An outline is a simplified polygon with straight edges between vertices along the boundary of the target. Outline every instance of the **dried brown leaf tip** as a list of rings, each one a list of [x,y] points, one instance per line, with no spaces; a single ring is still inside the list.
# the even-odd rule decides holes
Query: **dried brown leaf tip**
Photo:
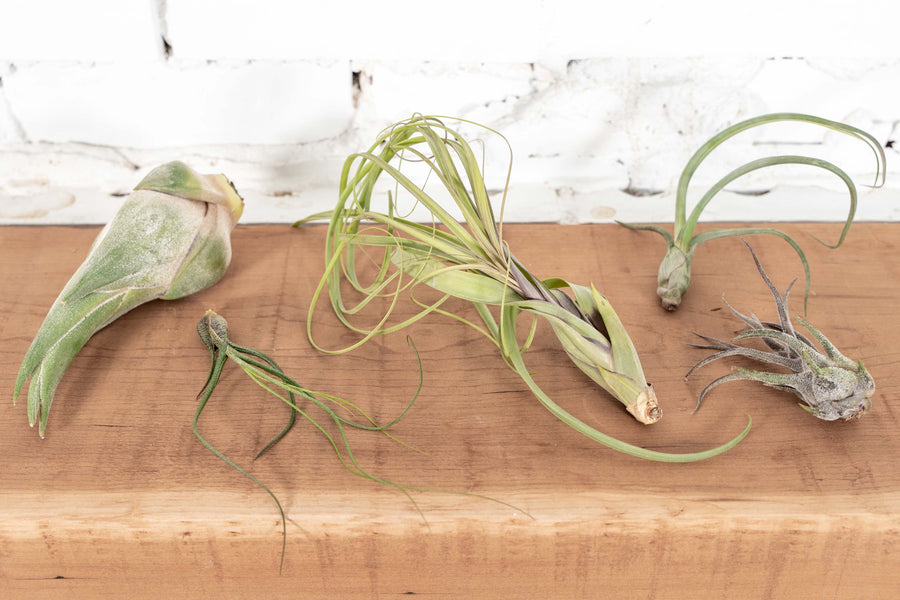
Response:
[[[800,317],[795,317],[818,343],[821,350],[808,338],[795,330],[788,315],[787,300],[793,281],[782,296],[768,277],[751,247],[745,242],[763,279],[774,296],[780,323],[760,321],[755,315],[743,315],[725,302],[728,307],[746,326],[730,343],[697,333],[707,344],[693,344],[693,346],[717,351],[698,363],[686,374],[685,379],[701,367],[721,358],[732,356],[742,356],[758,362],[780,366],[788,369],[791,373],[761,371],[735,366],[734,372],[714,380],[701,391],[695,411],[699,408],[706,394],[721,383],[737,380],[752,380],[797,395],[803,402],[800,406],[818,418],[829,421],[840,419],[847,420],[857,418],[870,409],[875,387],[874,381],[861,362],[847,358],[816,328]],[[761,339],[769,350],[763,350],[738,344],[753,339]]]

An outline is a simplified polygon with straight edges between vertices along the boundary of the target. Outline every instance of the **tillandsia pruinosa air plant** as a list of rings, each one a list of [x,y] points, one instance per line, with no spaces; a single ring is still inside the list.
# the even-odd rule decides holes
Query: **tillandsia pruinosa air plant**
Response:
[[[126,199],[113,218],[98,234],[86,258],[57,297],[23,360],[15,385],[14,403],[29,376],[27,415],[31,426],[39,422],[39,434],[43,438],[54,393],[68,366],[94,333],[137,306],[157,298],[174,299],[189,295],[215,284],[224,274],[231,260],[231,232],[243,211],[243,201],[229,180],[222,174],[209,175],[197,173],[181,162],[171,162],[152,170]]]
[[[429,489],[401,484],[372,475],[361,466],[353,452],[347,434],[347,428],[384,433],[402,419],[413,405],[422,388],[422,369],[419,361],[419,379],[417,389],[408,405],[399,415],[387,424],[380,425],[354,403],[331,394],[311,390],[289,377],[271,357],[255,349],[240,345],[230,339],[226,319],[210,309],[198,322],[197,333],[210,352],[211,362],[209,374],[198,396],[199,402],[193,420],[193,433],[205,448],[260,487],[274,500],[281,516],[282,526],[281,568],[284,563],[287,533],[284,509],[276,496],[268,487],[213,446],[198,430],[199,420],[220,379],[226,363],[230,359],[257,384],[286,404],[290,412],[288,423],[283,430],[261,449],[255,458],[258,458],[286,435],[294,425],[298,414],[311,423],[329,442],[342,465],[354,475],[398,489],[409,497],[409,492],[414,491],[456,494],[488,500],[530,515],[515,506],[480,494]],[[325,414],[325,423],[330,422],[337,434],[331,432],[313,414],[313,408]],[[337,411],[356,416],[359,421],[344,416]],[[298,402],[298,397],[305,402]]]
[[[747,326],[730,343],[706,335],[696,334],[708,344],[692,344],[696,347],[718,351],[698,363],[686,374],[685,379],[701,367],[721,358],[732,356],[742,356],[756,361],[786,368],[790,373],[760,371],[736,366],[734,372],[714,380],[701,391],[697,404],[697,410],[707,393],[715,387],[728,381],[743,380],[757,381],[780,390],[791,392],[803,401],[802,408],[819,418],[827,421],[858,418],[870,409],[876,384],[861,362],[847,358],[815,327],[802,318],[796,317],[823,349],[817,349],[809,339],[795,330],[788,315],[788,296],[795,279],[781,295],[768,276],[748,243],[749,249],[759,272],[774,297],[779,323],[761,321],[753,314],[743,315],[726,302],[726,306]],[[736,344],[755,339],[763,340],[769,351]]]
[[[692,260],[696,249],[702,243],[723,237],[768,234],[782,238],[796,251],[803,265],[806,281],[804,307],[809,295],[810,271],[807,259],[799,244],[789,235],[775,228],[755,227],[710,230],[695,234],[694,230],[703,211],[714,197],[729,184],[746,174],[764,168],[786,164],[807,165],[829,171],[841,179],[848,188],[850,199],[849,212],[837,242],[832,244],[817,240],[828,247],[837,248],[842,244],[854,219],[857,203],[857,188],[850,176],[831,162],[803,155],[781,155],[764,157],[744,164],[728,173],[706,191],[688,216],[686,210],[689,183],[699,166],[709,154],[728,139],[751,128],[779,121],[807,123],[833,130],[864,142],[873,151],[876,160],[875,187],[883,185],[885,176],[885,153],[878,141],[868,133],[850,125],[800,113],[772,113],[744,120],[723,130],[700,147],[690,159],[681,174],[676,191],[675,206],[674,234],[656,225],[621,224],[630,228],[657,232],[666,240],[667,249],[658,271],[657,292],[663,308],[674,311],[679,305],[690,284]]]
[[[658,461],[683,462],[708,458],[735,446],[749,430],[749,426],[730,442],[710,450],[679,455],[652,451],[620,441],[582,422],[553,401],[536,383],[525,364],[523,354],[533,339],[537,317],[546,318],[570,359],[597,384],[622,403],[639,422],[650,424],[658,420],[661,414],[653,388],[647,383],[637,352],[610,302],[594,288],[574,284],[559,278],[539,279],[515,258],[502,236],[502,211],[507,197],[504,190],[499,221],[496,217],[476,154],[463,136],[436,117],[416,116],[382,131],[368,151],[348,156],[341,173],[339,202],[332,212],[310,216],[297,224],[320,218],[330,218],[326,241],[326,269],[310,305],[307,322],[310,342],[322,351],[342,352],[355,348],[376,335],[396,331],[433,312],[456,318],[476,328],[497,346],[504,360],[523,380],[542,404],[556,417],[597,442],[627,454]],[[328,351],[314,341],[312,330],[313,311],[326,288],[333,310],[342,323],[363,337],[352,346]],[[382,213],[372,207],[372,194],[381,175],[386,174],[395,192],[411,195],[414,205],[426,208],[428,223],[417,222],[398,213],[397,195],[387,192],[387,209]],[[351,317],[378,297],[389,298],[389,307],[373,328],[353,325]],[[416,165],[438,184],[438,193],[450,196],[449,208],[413,180],[401,169]],[[422,311],[396,325],[388,321],[401,293],[407,292]],[[451,296],[472,302],[484,326],[477,325],[441,306]],[[414,298],[413,290],[421,283],[444,295],[430,304]],[[341,285],[344,280],[364,297],[356,306],[346,304]],[[517,334],[517,319],[523,313],[531,317],[531,326],[521,346]],[[377,273],[371,283],[363,283],[362,269],[372,265],[356,254],[370,257]],[[473,123],[467,123],[501,139],[509,147],[501,134]],[[511,175],[507,170],[505,191]]]

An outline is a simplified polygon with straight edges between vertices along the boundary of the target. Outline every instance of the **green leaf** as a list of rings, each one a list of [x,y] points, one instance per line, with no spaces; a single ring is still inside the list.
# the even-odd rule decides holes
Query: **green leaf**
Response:
[[[505,284],[497,281],[488,276],[468,271],[472,267],[465,265],[447,266],[442,262],[426,255],[415,254],[398,246],[392,253],[391,260],[399,267],[419,281],[443,293],[469,301],[495,305],[520,301],[523,299]]]
[[[620,440],[591,427],[562,408],[547,395],[534,380],[529,372],[519,351],[515,333],[515,319],[517,311],[511,307],[505,307],[501,315],[501,335],[504,351],[509,358],[512,367],[522,379],[542,405],[556,417],[580,433],[601,444],[620,452],[644,459],[661,462],[691,462],[707,459],[722,453],[734,447],[748,434],[752,425],[752,421],[748,416],[748,425],[740,434],[725,444],[709,450],[691,453],[680,454],[660,452],[639,447]]]
[[[751,228],[742,228],[711,230],[697,234],[691,241],[691,252],[698,246],[704,242],[716,239],[728,237],[738,237],[748,235],[773,235],[779,237],[787,242],[794,249],[801,261],[805,275],[804,314],[807,310],[811,281],[811,276],[809,264],[804,252],[796,241],[789,235],[779,230],[772,228],[749,227]]]

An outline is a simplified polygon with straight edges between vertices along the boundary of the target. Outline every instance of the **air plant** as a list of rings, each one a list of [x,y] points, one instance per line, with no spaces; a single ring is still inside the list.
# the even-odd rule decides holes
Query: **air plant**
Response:
[[[151,171],[126,199],[114,217],[98,234],[86,258],[57,297],[25,356],[15,383],[14,403],[29,377],[27,414],[30,425],[39,422],[39,434],[43,438],[55,391],[68,366],[94,333],[137,306],[155,299],[178,299],[214,285],[224,275],[231,258],[230,234],[243,210],[243,201],[225,175],[200,175],[181,162],[170,162]]]
[[[861,361],[855,361],[843,356],[822,333],[801,317],[796,318],[820,345],[823,351],[818,350],[809,339],[795,330],[788,315],[788,295],[795,281],[790,284],[782,296],[768,277],[749,244],[747,244],[759,272],[774,297],[779,323],[761,321],[754,315],[743,315],[725,301],[732,313],[745,323],[746,327],[731,343],[697,333],[708,344],[693,344],[699,348],[718,350],[698,363],[686,374],[686,378],[699,368],[721,358],[739,356],[789,369],[789,373],[760,371],[736,366],[735,371],[713,381],[702,390],[698,399],[696,411],[710,390],[725,382],[739,380],[757,381],[774,388],[795,394],[804,402],[800,406],[817,417],[827,421],[858,418],[870,409],[875,383]],[[736,343],[761,338],[770,351],[740,345]]]
[[[384,130],[367,151],[348,156],[341,173],[339,201],[333,211],[309,217],[295,224],[328,217],[325,271],[312,299],[306,322],[310,342],[324,352],[344,352],[357,347],[377,335],[396,331],[434,312],[450,316],[474,327],[496,345],[507,365],[515,371],[549,412],[589,438],[621,452],[651,460],[681,462],[709,458],[734,446],[748,433],[749,427],[729,442],[712,450],[683,454],[668,454],[631,445],[599,431],[565,411],[537,385],[522,358],[532,341],[538,316],[547,320],[571,360],[598,385],[623,404],[638,421],[650,425],[662,415],[653,389],[646,381],[636,349],[610,302],[593,286],[587,287],[556,278],[538,279],[513,255],[502,235],[502,211],[507,195],[504,187],[500,219],[496,220],[476,154],[462,135],[434,117],[416,116]],[[337,350],[323,348],[313,339],[312,322],[317,302],[326,288],[334,312],[344,325],[363,336],[355,343]],[[453,208],[449,209],[401,170],[414,162],[440,184],[438,193],[449,195]],[[374,328],[354,325],[350,318],[378,298],[388,299],[389,306]],[[400,215],[396,195],[402,189],[411,196],[416,206],[426,209],[430,225]],[[442,307],[450,296],[471,302],[484,325],[480,326]],[[422,308],[417,314],[393,325],[389,319],[404,291]],[[383,172],[396,192],[388,192],[386,212],[372,209],[372,195]],[[437,301],[425,303],[413,295],[420,283],[443,294]],[[364,298],[357,305],[346,304],[341,282],[346,282]],[[521,346],[516,322],[522,313],[531,316],[531,325]],[[376,273],[371,283],[363,283],[363,269],[374,264]],[[461,222],[451,214],[453,210],[462,215]],[[369,256],[372,262],[360,261],[358,256]]]
[[[710,230],[695,234],[694,230],[703,211],[714,197],[729,184],[746,174],[759,169],[784,164],[808,165],[831,172],[843,181],[849,191],[850,206],[847,218],[836,243],[830,244],[816,238],[821,243],[831,248],[837,248],[843,243],[855,215],[857,203],[857,188],[848,174],[830,162],[813,157],[793,155],[770,156],[751,161],[731,171],[707,190],[690,214],[686,215],[688,188],[694,173],[706,157],[721,144],[730,138],[751,128],[779,121],[788,121],[808,123],[840,132],[865,143],[874,152],[876,161],[875,187],[882,185],[885,177],[885,154],[877,140],[868,133],[846,124],[800,113],[773,113],[745,120],[723,130],[701,146],[689,160],[679,179],[675,201],[674,234],[657,225],[620,224],[633,229],[655,231],[666,240],[667,249],[658,271],[657,292],[663,307],[668,310],[676,310],[691,282],[691,265],[696,248],[702,243],[723,237],[768,234],[778,236],[790,244],[801,260],[805,274],[806,284],[804,307],[808,299],[811,275],[807,259],[799,244],[789,235],[774,228],[756,227]]]
[[[287,434],[295,424],[297,415],[301,415],[323,433],[331,444],[342,464],[351,472],[359,476],[391,485],[395,484],[372,476],[360,466],[352,452],[344,429],[344,425],[375,431],[384,431],[402,418],[413,402],[394,421],[383,426],[379,426],[354,404],[333,396],[315,393],[286,375],[274,360],[260,351],[234,343],[229,339],[227,320],[210,309],[197,324],[197,333],[210,352],[211,362],[209,374],[198,396],[199,401],[192,424],[194,434],[201,444],[226,463],[258,485],[274,500],[281,516],[282,526],[282,544],[281,565],[283,566],[286,544],[286,522],[283,507],[273,492],[264,484],[217,449],[200,434],[198,427],[199,420],[218,383],[226,363],[229,358],[246,373],[253,381],[285,403],[289,408],[289,421],[283,430],[259,451],[257,459]],[[306,410],[298,405],[295,394],[299,395],[325,413],[338,430],[340,442]],[[368,423],[359,423],[341,416],[324,402],[335,402],[368,419]],[[413,400],[418,396],[422,379]]]
[[[198,396],[199,402],[195,412],[192,425],[193,433],[205,448],[260,487],[273,499],[281,516],[282,528],[281,567],[284,562],[287,532],[285,514],[281,503],[271,489],[212,445],[199,431],[199,420],[217,386],[226,364],[229,359],[262,388],[283,402],[289,408],[289,420],[285,427],[258,452],[257,459],[285,436],[295,424],[298,414],[306,420],[327,439],[343,467],[356,476],[396,488],[408,496],[410,491],[449,493],[489,500],[531,515],[507,503],[476,493],[436,490],[399,484],[373,475],[361,466],[353,452],[347,434],[347,428],[384,433],[401,420],[412,407],[422,388],[422,370],[420,361],[418,386],[410,402],[402,412],[387,424],[380,425],[354,403],[333,395],[309,389],[287,375],[273,359],[258,350],[237,344],[229,338],[227,319],[209,309],[198,322],[197,333],[210,352],[211,363],[208,376]],[[313,409],[325,414],[324,422],[320,422]],[[327,429],[323,423],[332,423],[336,435]],[[340,412],[356,416],[360,421],[343,416]],[[305,402],[298,402],[298,397]]]

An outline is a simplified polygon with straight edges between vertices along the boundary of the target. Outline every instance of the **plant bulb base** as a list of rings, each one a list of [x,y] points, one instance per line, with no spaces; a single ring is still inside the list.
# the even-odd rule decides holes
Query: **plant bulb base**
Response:
[[[647,385],[645,389],[641,391],[636,400],[632,403],[626,406],[627,411],[633,415],[638,421],[644,424],[652,424],[658,421],[662,417],[662,412],[658,404],[657,398],[651,385]]]

